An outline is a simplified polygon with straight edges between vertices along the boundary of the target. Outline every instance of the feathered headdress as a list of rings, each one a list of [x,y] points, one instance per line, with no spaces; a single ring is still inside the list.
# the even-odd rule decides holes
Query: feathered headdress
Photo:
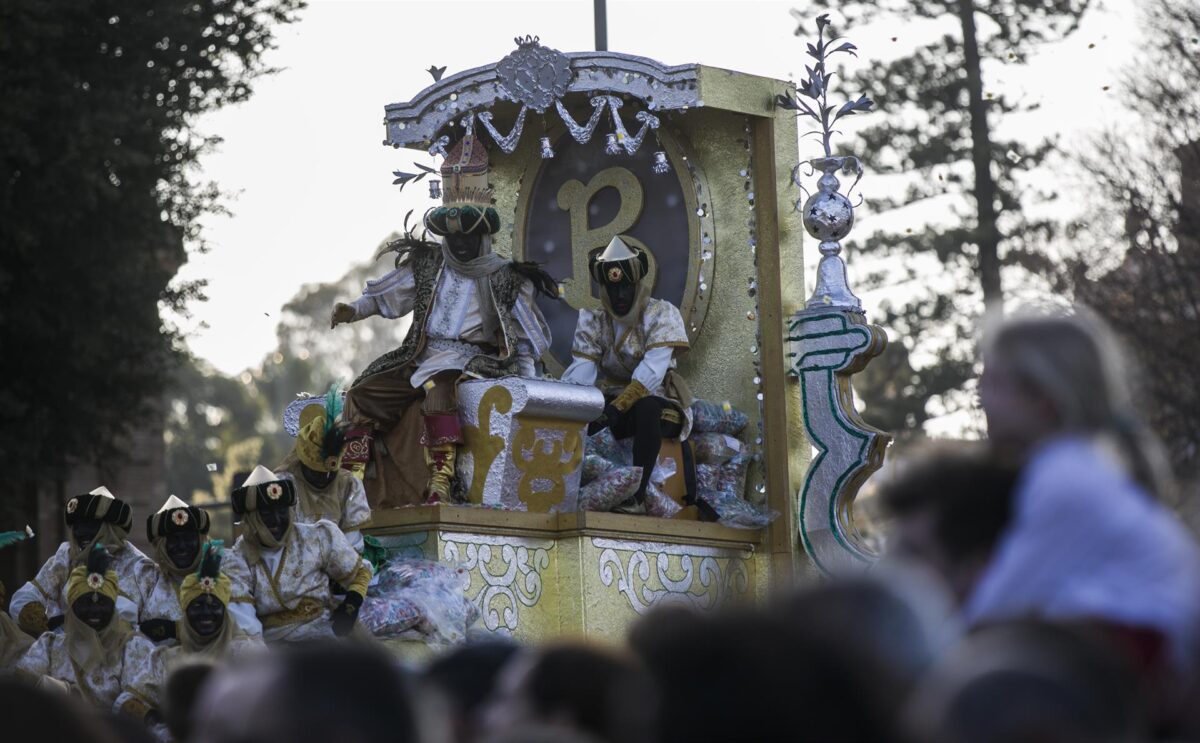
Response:
[[[212,540],[206,545],[197,571],[185,577],[180,587],[180,605],[186,607],[196,598],[204,594],[214,594],[226,607],[231,599],[231,580],[221,572],[221,566],[223,554],[223,540]]]
[[[112,555],[98,542],[88,554],[86,564],[74,568],[70,574],[67,585],[68,604],[74,604],[79,597],[92,592],[101,594],[115,601],[119,593],[117,574],[110,568]]]
[[[346,430],[337,423],[343,409],[343,394],[340,382],[335,382],[325,395],[322,405],[312,404],[302,410],[300,414],[300,426],[295,447],[296,455],[305,466],[320,472],[332,472],[339,468]]]

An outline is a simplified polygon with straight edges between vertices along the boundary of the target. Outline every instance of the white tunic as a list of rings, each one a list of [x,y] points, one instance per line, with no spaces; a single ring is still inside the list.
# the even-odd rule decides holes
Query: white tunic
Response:
[[[350,544],[337,526],[330,521],[322,520],[314,524],[295,523],[281,546],[275,550],[262,550],[258,561],[251,561],[245,545],[245,536],[239,537],[233,548],[242,558],[238,564],[222,565],[224,572],[248,587],[258,618],[263,624],[262,636],[267,641],[294,641],[333,636],[330,624],[331,612],[342,600],[330,591],[330,578],[345,586],[361,565],[371,568]],[[287,612],[296,612],[306,606],[311,608],[309,612],[282,626],[272,626],[272,616]],[[247,572],[235,577],[239,569]]]
[[[48,676],[76,687],[85,684],[99,703],[117,713],[128,704],[130,711],[144,712],[147,708],[157,707],[161,689],[160,680],[155,674],[152,659],[155,649],[153,642],[134,631],[126,641],[120,663],[114,666],[98,665],[83,679],[78,677],[76,667],[68,653],[66,633],[43,633],[17,665],[18,669],[42,676]]]
[[[124,546],[113,555],[111,568],[118,576],[119,595],[116,602],[118,616],[133,625],[146,618],[161,617],[179,619],[178,602],[174,606],[152,602],[151,597],[158,573],[157,565],[128,541],[124,541]],[[11,616],[18,617],[22,609],[29,603],[42,603],[48,617],[65,614],[67,608],[66,587],[71,568],[69,557],[71,545],[64,541],[55,553],[42,567],[33,579],[14,592],[9,609]]]
[[[458,273],[448,265],[443,265],[426,323],[426,346],[416,360],[417,366],[409,380],[413,387],[418,387],[437,373],[443,371],[461,371],[478,350],[472,343],[493,343],[494,339],[485,338],[475,281]],[[376,280],[369,280],[362,296],[349,304],[355,311],[354,321],[375,315],[391,319],[399,318],[412,312],[415,298],[415,280],[411,267],[405,265]],[[516,340],[517,373],[522,376],[534,376],[536,372],[535,361],[549,348],[550,342],[548,327],[535,303],[533,284],[526,280],[512,310],[522,335]]]
[[[606,395],[615,395],[631,381],[639,381],[652,395],[672,399],[664,383],[668,372],[676,368],[675,351],[690,348],[681,313],[668,301],[650,298],[635,326],[627,326],[619,323],[603,310],[580,310],[572,348],[573,361],[561,376],[561,381],[588,386],[598,385]],[[681,441],[690,433],[692,414],[691,409],[681,405],[684,419]]]
[[[292,481],[297,491],[296,505],[293,510],[295,523],[311,524],[324,519],[336,523],[356,550],[361,552],[365,544],[360,529],[371,519],[371,511],[362,481],[350,472],[339,469],[333,482],[321,490],[313,486],[303,477],[298,461],[293,467],[277,471],[275,475]]]
[[[242,556],[231,549],[222,553],[222,571],[231,577],[231,598],[228,610],[237,623],[239,631],[254,638],[261,638],[261,627],[252,608],[253,600],[246,585],[242,582],[247,573]],[[156,576],[147,604],[148,608],[143,610],[143,619],[163,618],[177,621],[183,618],[183,612],[179,600],[179,591],[182,580],[155,564]],[[168,640],[161,644],[176,645],[175,641]]]

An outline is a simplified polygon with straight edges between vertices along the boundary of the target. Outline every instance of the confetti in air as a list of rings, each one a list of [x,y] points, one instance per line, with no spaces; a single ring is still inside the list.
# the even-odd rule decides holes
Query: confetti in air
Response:
[[[208,463],[206,466],[207,471],[212,472],[216,472],[218,469],[218,465],[215,463]]]

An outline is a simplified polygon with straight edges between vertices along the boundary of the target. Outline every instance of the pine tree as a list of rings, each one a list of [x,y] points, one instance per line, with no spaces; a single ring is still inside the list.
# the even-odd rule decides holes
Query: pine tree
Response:
[[[1039,45],[1063,38],[1075,29],[1091,0],[1010,0],[1004,3],[975,0],[883,0],[872,3],[843,3],[833,8],[850,23],[934,20],[954,29],[895,60],[865,64],[846,86],[875,100],[878,111],[843,154],[857,154],[872,175],[903,175],[908,188],[900,199],[872,199],[862,211],[875,214],[904,207],[938,206],[950,213],[950,222],[850,237],[856,290],[889,289],[890,296],[871,318],[886,328],[892,340],[889,350],[872,364],[878,368],[856,380],[868,420],[903,437],[918,434],[929,418],[965,405],[976,365],[973,341],[985,306],[1001,306],[1006,296],[1004,282],[1013,280],[1022,272],[1050,276],[1045,246],[1059,228],[1054,222],[1023,214],[1024,201],[1053,195],[1032,193],[1022,177],[1043,163],[1056,146],[1052,136],[1034,144],[1004,139],[995,134],[1003,117],[1032,108],[1030,104],[1013,101],[989,87],[987,75],[993,64],[1020,64]],[[817,6],[794,13],[807,18],[821,11]],[[915,357],[934,361],[913,364]]]

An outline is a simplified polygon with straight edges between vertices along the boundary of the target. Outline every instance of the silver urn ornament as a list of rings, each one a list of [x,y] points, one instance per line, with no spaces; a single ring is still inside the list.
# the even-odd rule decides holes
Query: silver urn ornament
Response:
[[[848,197],[839,191],[840,182],[837,176],[838,171],[856,176],[855,185],[862,172],[861,162],[853,156],[819,158],[811,161],[812,168],[821,173],[816,190],[801,206],[802,221],[807,232],[819,241],[819,250],[822,256],[818,266],[817,284],[812,297],[806,302],[809,307],[838,307],[861,311],[861,300],[849,290],[845,264],[840,255],[841,242],[851,231],[854,224],[854,206]]]
[[[822,255],[835,254],[840,251],[839,241],[848,235],[852,229],[854,222],[853,206],[848,198],[837,190],[840,185],[836,172],[842,168],[845,158],[823,158],[813,162],[814,166],[823,172],[818,182],[818,190],[807,199],[802,207],[802,220],[807,232],[822,243],[820,248]]]

